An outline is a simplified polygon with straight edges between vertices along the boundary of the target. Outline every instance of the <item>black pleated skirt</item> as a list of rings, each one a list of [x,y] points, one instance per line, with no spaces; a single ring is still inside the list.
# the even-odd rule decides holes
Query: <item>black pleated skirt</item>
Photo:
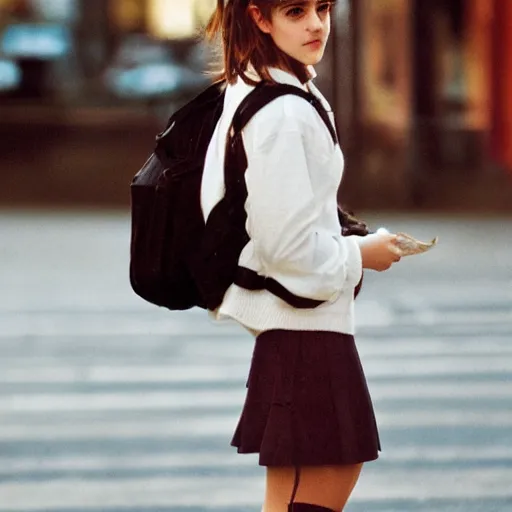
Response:
[[[237,448],[239,453],[259,453],[259,463],[263,466],[287,466],[294,465],[311,466],[355,464],[377,459],[381,447],[371,399],[353,336],[334,332],[273,330],[262,333],[256,339],[247,385],[246,400],[231,444]]]

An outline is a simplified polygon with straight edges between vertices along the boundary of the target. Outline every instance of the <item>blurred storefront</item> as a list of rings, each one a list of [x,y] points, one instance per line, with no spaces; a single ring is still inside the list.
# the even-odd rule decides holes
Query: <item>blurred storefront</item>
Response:
[[[445,194],[456,199],[465,186],[473,188],[475,207],[486,192],[482,187],[490,183],[489,194],[503,195],[498,200],[512,204],[512,135],[512,3],[507,0],[352,0],[355,111],[352,128],[355,134],[350,148],[355,160],[353,176],[355,195],[366,196],[369,204],[379,203],[383,193],[397,201],[416,206],[428,203],[431,195]],[[368,193],[368,183],[372,183],[373,195]]]
[[[0,0],[0,204],[40,203],[95,204],[127,204],[129,200],[129,182],[152,148],[155,136],[171,112],[193,96],[210,81],[204,72],[211,57],[195,35],[212,9],[212,0]]]
[[[496,187],[488,193],[504,195],[494,202],[511,202],[512,141],[512,1],[503,0],[338,0],[330,45],[319,68],[319,84],[336,110],[347,166],[344,201],[355,208],[423,207],[440,198],[445,204],[466,194],[466,204],[478,203],[484,186]],[[196,36],[214,8],[215,0],[0,0],[0,203],[40,194],[43,189],[47,200],[86,201],[93,196],[104,202],[128,203],[127,183],[151,148],[154,137],[170,113],[205,86],[210,78],[204,73],[212,59],[211,50]],[[472,190],[460,193],[464,183]]]
[[[3,93],[3,103],[18,98],[27,101],[55,102],[59,105],[108,105],[125,103],[129,100],[151,101],[164,95],[167,101],[187,89],[196,89],[204,84],[205,59],[195,35],[213,6],[210,0],[0,0],[0,55],[16,64],[21,70],[21,83],[8,94]]]

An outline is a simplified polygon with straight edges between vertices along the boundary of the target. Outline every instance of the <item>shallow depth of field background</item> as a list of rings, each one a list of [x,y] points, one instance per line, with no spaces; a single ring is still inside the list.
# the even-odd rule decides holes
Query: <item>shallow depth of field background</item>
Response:
[[[214,8],[215,0],[0,0],[0,512],[255,512],[261,510],[264,472],[254,456],[239,456],[228,446],[243,402],[253,339],[233,323],[214,325],[202,310],[172,314],[143,302],[131,291],[128,279],[130,182],[153,148],[155,137],[171,113],[206,86],[214,52],[197,35]],[[405,259],[384,274],[366,273],[364,288],[356,303],[358,345],[375,406],[383,448],[379,461],[367,465],[346,512],[507,512],[512,510],[512,216],[512,2],[507,0],[338,0],[329,45],[316,81],[334,108],[347,167],[338,199],[372,226],[404,231],[424,240],[439,236],[439,245],[430,253]]]

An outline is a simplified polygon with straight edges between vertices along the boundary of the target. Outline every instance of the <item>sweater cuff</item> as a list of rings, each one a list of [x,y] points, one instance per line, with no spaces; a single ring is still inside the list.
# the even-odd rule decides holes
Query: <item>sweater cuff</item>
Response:
[[[361,251],[357,239],[357,235],[351,235],[353,236],[344,237],[347,247],[347,256],[346,279],[346,287],[352,289],[356,287],[361,280],[363,272]]]

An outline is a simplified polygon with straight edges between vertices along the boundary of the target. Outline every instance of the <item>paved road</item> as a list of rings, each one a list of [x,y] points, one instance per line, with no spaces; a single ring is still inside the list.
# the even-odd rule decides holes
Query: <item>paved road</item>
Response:
[[[2,213],[0,220],[0,512],[140,512],[259,511],[263,492],[262,472],[253,456],[238,456],[228,444],[244,397],[244,386],[253,340],[233,324],[213,325],[200,310],[174,315],[145,304],[131,293],[126,277],[129,224],[127,215],[116,213]],[[347,512],[512,511],[512,219],[481,220],[436,218],[372,217],[372,223],[405,230],[424,238],[440,234],[440,246],[432,253],[408,259],[387,274],[367,274],[366,287],[358,300],[358,340],[379,422],[384,451],[379,461],[367,465]]]

